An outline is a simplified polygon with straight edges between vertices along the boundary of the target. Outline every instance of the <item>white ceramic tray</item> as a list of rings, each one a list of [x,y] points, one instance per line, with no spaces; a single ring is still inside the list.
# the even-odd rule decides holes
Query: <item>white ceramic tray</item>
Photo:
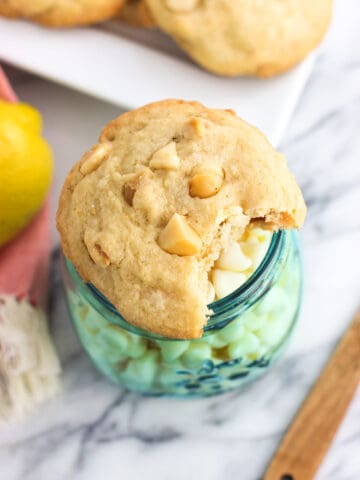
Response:
[[[291,114],[314,63],[312,56],[289,73],[270,80],[238,78],[234,79],[222,78],[207,73],[191,62],[170,39],[159,32],[137,29],[113,22],[101,27],[65,30],[48,30],[26,22],[0,19],[0,59],[21,68],[57,82],[57,84],[32,77],[16,78],[14,85],[19,98],[36,106],[42,113],[44,120],[44,132],[54,151],[56,168],[52,194],[52,218],[54,219],[59,192],[67,172],[89,146],[96,142],[102,126],[125,109],[136,107],[151,101],[167,98],[197,99],[209,106],[234,109],[241,116],[263,130],[274,144],[278,145]],[[59,242],[53,220],[52,227],[54,243]]]
[[[171,40],[160,32],[129,27],[119,22],[112,22],[99,27],[58,30],[46,29],[27,22],[0,19],[0,59],[47,78],[128,109],[162,98],[196,99],[211,107],[232,108],[245,119],[261,128],[275,145],[279,143],[293,109],[312,68],[313,61],[311,57],[290,72],[270,80],[263,80],[250,78],[222,78],[206,72],[190,61]]]

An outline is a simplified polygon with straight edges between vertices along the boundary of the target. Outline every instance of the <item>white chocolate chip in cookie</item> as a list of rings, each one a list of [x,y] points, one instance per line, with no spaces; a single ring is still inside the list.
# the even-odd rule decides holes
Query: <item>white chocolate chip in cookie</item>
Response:
[[[209,120],[205,119],[201,117],[191,117],[187,122],[184,127],[183,132],[184,138],[191,139],[204,137],[205,134],[210,131],[214,124]]]
[[[138,189],[145,183],[149,183],[153,174],[151,170],[147,169],[142,169],[135,173],[127,175],[125,182],[122,189],[122,194],[124,199],[129,206],[133,206],[134,197]]]
[[[160,247],[167,252],[181,256],[189,256],[194,255],[200,251],[202,243],[200,238],[192,227],[188,223],[185,216],[175,213],[171,218],[165,228],[160,234],[158,241]]]
[[[84,175],[86,175],[96,170],[105,159],[107,157],[111,147],[110,144],[101,143],[91,149],[85,157],[82,163],[80,168],[80,172]]]
[[[167,8],[173,12],[180,13],[184,12],[189,12],[193,10],[198,6],[199,2],[199,0],[166,0],[166,4]]]
[[[150,168],[156,169],[175,170],[179,168],[180,164],[180,159],[178,156],[176,148],[176,143],[173,141],[171,142],[154,153],[151,159],[149,164]]]

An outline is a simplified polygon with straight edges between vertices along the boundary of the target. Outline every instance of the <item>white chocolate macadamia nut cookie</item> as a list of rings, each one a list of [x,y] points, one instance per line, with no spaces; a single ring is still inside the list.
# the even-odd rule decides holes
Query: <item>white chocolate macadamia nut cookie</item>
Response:
[[[228,257],[219,255],[225,248],[238,240],[251,220],[270,228],[299,228],[303,223],[306,209],[301,192],[282,155],[275,151],[260,131],[240,119],[231,111],[209,109],[198,103],[166,99],[119,116],[105,127],[96,146],[89,150],[68,174],[60,197],[57,222],[65,255],[74,265],[85,282],[91,282],[116,308],[128,322],[151,332],[174,338],[195,338],[201,336],[208,314],[209,282],[208,275],[217,260],[221,268],[226,268]],[[240,260],[239,254],[230,250],[228,254]]]
[[[332,10],[332,0],[144,0],[157,26],[171,36],[194,60],[205,68],[215,73],[228,76],[245,75],[256,75],[262,77],[269,77],[289,69],[300,61],[319,44],[325,33],[330,22]]]
[[[113,17],[117,14],[123,5],[125,0],[0,0],[0,16],[4,16],[10,18],[24,18],[51,27],[70,27],[70,26],[91,24],[106,20]]]

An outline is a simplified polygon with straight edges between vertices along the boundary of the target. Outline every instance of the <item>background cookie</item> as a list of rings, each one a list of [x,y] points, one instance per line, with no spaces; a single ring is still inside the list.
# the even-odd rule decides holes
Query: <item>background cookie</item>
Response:
[[[197,62],[208,70],[222,75],[233,76],[242,74],[269,77],[281,72],[287,70],[304,58],[309,52],[317,46],[324,34],[331,18],[332,0],[177,0],[145,0],[157,25],[175,39],[184,50]]]
[[[0,0],[0,15],[12,18],[25,18],[48,26],[57,27],[65,27],[84,24],[90,24],[99,22],[113,17],[119,10],[123,4],[125,0]]]
[[[134,26],[149,28],[155,27],[155,23],[147,6],[144,0],[127,0],[126,2],[120,11],[119,16],[121,20]]]
[[[275,227],[299,227],[303,223],[306,209],[301,193],[282,155],[276,152],[260,132],[240,119],[232,111],[212,110],[194,102],[168,100],[148,105],[120,116],[105,127],[98,143],[73,167],[66,180],[60,197],[57,221],[64,253],[74,264],[83,279],[92,283],[110,300],[127,321],[146,330],[174,338],[194,338],[200,336],[207,318],[208,274],[223,247],[240,236],[252,218]]]

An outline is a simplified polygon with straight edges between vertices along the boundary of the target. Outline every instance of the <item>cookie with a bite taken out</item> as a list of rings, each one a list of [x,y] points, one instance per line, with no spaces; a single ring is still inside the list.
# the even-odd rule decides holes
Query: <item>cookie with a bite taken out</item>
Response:
[[[72,261],[83,280],[92,283],[116,308],[128,322],[151,332],[174,338],[195,338],[201,336],[208,314],[208,275],[223,249],[239,238],[252,220],[275,229],[301,227],[306,209],[301,192],[282,155],[276,152],[259,130],[240,119],[232,111],[210,109],[196,102],[165,100],[123,114],[105,126],[96,145],[89,150],[68,174],[60,198],[57,219],[63,250],[67,258]]]

